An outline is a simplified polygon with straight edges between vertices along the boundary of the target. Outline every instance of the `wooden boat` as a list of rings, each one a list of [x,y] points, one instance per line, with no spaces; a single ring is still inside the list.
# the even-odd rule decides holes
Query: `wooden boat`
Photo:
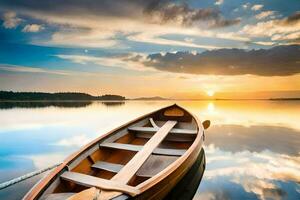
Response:
[[[175,104],[174,105],[163,108],[138,118],[96,139],[69,157],[60,165],[39,182],[25,195],[24,200],[60,200],[64,199],[77,200],[81,199],[83,200],[96,199],[100,200],[111,199],[119,200],[126,199],[163,199],[191,168],[199,156],[204,139],[204,129],[208,128],[211,123],[207,120],[201,124],[198,119],[186,110]]]

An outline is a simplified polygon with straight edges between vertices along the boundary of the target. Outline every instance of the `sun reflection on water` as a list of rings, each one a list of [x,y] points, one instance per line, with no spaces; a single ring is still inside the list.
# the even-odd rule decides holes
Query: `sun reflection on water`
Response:
[[[214,114],[215,112],[215,106],[213,102],[210,102],[207,107],[207,110],[209,114]]]

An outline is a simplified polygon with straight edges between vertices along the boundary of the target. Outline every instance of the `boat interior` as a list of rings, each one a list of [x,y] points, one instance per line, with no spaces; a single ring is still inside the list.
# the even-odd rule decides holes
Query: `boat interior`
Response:
[[[64,169],[51,181],[49,186],[42,192],[40,199],[55,200],[67,198],[89,188],[94,187],[107,191],[117,191],[126,196],[135,196],[139,194],[139,186],[148,181],[153,177],[161,172],[183,155],[192,144],[198,133],[198,128],[195,119],[186,111],[175,105],[155,112],[123,126],[92,144],[78,155],[74,157]]]

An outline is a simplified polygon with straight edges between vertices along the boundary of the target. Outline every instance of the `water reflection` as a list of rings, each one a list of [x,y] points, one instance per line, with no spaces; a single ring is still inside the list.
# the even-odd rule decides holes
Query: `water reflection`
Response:
[[[121,106],[125,104],[125,101],[104,101],[100,103],[102,103],[102,104],[107,106],[110,107],[116,107]]]
[[[253,126],[247,127],[239,125],[216,125],[212,127],[207,131],[206,145],[212,144],[224,151],[237,152],[243,150],[247,150],[251,152],[260,152],[266,150],[281,154],[291,155],[295,156],[299,154],[300,150],[300,132],[296,130],[290,128],[274,126]]]
[[[125,103],[125,101],[42,101],[28,102],[30,101],[16,102],[11,101],[9,102],[0,102],[0,109],[4,109],[21,108],[39,108],[50,107],[71,108],[86,107],[92,104],[93,103],[99,103],[99,102],[104,105],[109,107],[120,106],[124,105]]]
[[[258,153],[245,150],[234,153],[221,150],[213,145],[211,145],[206,147],[207,159],[207,169],[204,176],[205,181],[201,184],[199,190],[195,199],[240,199],[244,198],[249,199],[299,199],[300,195],[299,190],[299,186],[300,178],[299,174],[300,168],[300,157],[274,153],[268,150],[262,151]]]
[[[216,114],[215,106],[214,103],[210,102],[207,107],[207,110],[210,115]]]
[[[189,110],[196,114],[201,120],[210,119],[214,125],[239,125],[248,127],[255,125],[260,125],[277,126],[291,128],[300,131],[299,115],[300,107],[300,101],[190,101],[188,102],[179,102],[179,104],[185,107]]]
[[[299,119],[300,101],[285,102],[267,101],[180,101],[179,105],[183,106],[198,116],[201,120],[210,119],[212,124],[206,135],[206,152],[207,164],[203,179],[194,199],[300,199],[300,126]],[[8,180],[26,172],[41,168],[61,161],[68,155],[91,140],[124,123],[158,108],[175,103],[174,101],[127,101],[125,102],[93,102],[86,106],[71,107],[65,108],[53,106],[34,109],[19,107],[12,109],[0,109],[0,181]],[[21,184],[17,186],[19,193],[12,196],[11,188],[0,192],[0,199],[17,199],[24,194],[29,187],[24,188],[38,179],[33,179],[27,184]]]

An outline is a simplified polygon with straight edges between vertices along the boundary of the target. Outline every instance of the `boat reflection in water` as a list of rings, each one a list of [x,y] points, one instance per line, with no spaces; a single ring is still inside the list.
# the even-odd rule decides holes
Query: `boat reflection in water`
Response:
[[[165,200],[188,200],[193,199],[194,196],[200,184],[205,170],[206,163],[205,152],[202,148],[201,152],[198,157],[197,160],[191,168],[178,184],[172,189],[170,193],[166,196]]]

